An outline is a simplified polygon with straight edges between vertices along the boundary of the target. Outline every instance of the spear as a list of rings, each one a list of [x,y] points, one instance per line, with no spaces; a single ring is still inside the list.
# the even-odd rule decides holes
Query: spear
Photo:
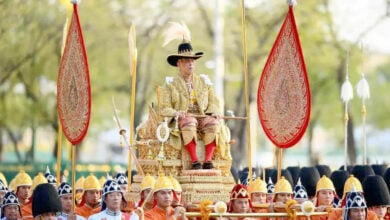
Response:
[[[112,97],[112,106],[114,113],[114,119],[116,122],[118,126],[120,135],[123,137],[125,143],[129,149],[130,152],[128,153],[131,154],[135,159],[136,164],[138,167],[139,171],[140,171],[142,176],[144,176],[144,173],[142,168],[138,160],[137,159],[136,155],[134,151],[133,146],[127,141],[129,140],[126,134],[126,130],[123,128],[121,124],[117,113],[117,109],[115,105],[114,97]]]
[[[366,79],[365,80],[365,75],[366,74],[362,73],[362,78],[358,83],[356,87],[358,96],[362,99],[362,111],[363,131],[363,165],[366,165],[367,163],[367,155],[366,136],[366,111],[365,100],[370,98],[370,92],[369,85]]]
[[[132,84],[131,97],[130,104],[131,102],[130,111],[130,146],[133,146],[134,142],[134,124],[135,106],[136,84],[136,70],[137,58],[136,37],[135,28],[133,22],[130,26],[128,40],[129,47],[130,67],[130,73]],[[130,193],[131,181],[132,159],[132,157],[131,150],[130,152],[129,150],[128,161],[128,179],[129,177],[128,186],[128,190]]]
[[[347,151],[348,145],[348,123],[349,119],[348,112],[348,105],[349,101],[353,99],[353,89],[348,77],[348,67],[349,57],[349,53],[347,50],[346,74],[346,78],[345,81],[342,85],[341,90],[341,98],[345,105],[344,121],[345,125],[344,142],[344,153],[345,159],[344,170],[347,170],[347,159],[348,155]]]

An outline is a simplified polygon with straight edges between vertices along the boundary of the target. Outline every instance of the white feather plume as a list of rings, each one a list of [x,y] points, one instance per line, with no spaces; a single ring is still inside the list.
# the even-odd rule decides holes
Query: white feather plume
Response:
[[[175,39],[181,40],[186,42],[190,42],[191,41],[191,37],[190,32],[188,28],[184,22],[179,23],[177,22],[169,22],[170,26],[170,27],[163,32],[163,34],[165,37],[164,44],[163,42],[163,47],[173,40],[177,40]]]
[[[349,80],[348,77],[349,76],[346,76],[346,80],[345,81],[342,85],[341,90],[341,99],[344,100],[342,101],[346,103],[349,102],[352,98],[353,100],[353,89],[352,85]]]
[[[356,87],[358,96],[363,99],[369,99],[370,97],[370,90],[369,85],[366,79],[365,78],[364,74],[362,74],[362,78],[358,83]]]

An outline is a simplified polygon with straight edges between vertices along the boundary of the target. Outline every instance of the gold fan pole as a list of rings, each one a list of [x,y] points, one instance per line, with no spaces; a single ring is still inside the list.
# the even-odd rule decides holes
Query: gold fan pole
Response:
[[[75,213],[75,196],[76,192],[75,183],[76,171],[75,167],[76,161],[76,146],[71,145],[71,154],[72,160],[71,158],[72,168],[72,208],[71,212],[74,213]]]
[[[247,53],[246,42],[245,11],[245,0],[241,0],[242,18],[242,36],[243,56],[244,77],[245,87],[245,94],[246,114],[246,129],[247,133],[246,133],[248,157],[248,165],[249,171],[248,175],[250,182],[252,179],[252,162],[251,145],[250,114],[249,99],[248,90],[249,86],[248,85],[248,80],[247,59]]]
[[[57,176],[56,174],[57,182],[57,187],[61,184],[62,180],[61,179],[61,168],[62,150],[62,128],[59,117],[58,120],[58,125],[57,142],[57,163],[56,168]]]
[[[282,159],[283,155],[283,150],[282,148],[278,148],[278,152],[277,167],[277,180],[279,180],[281,176]]]
[[[134,127],[135,103],[136,89],[136,73],[137,57],[136,40],[136,36],[134,24],[131,24],[129,32],[129,48],[130,60],[131,64],[130,67],[130,71],[132,83],[131,97],[130,116],[130,147],[133,148],[135,143],[134,136],[135,132]],[[129,152],[128,159],[129,157],[128,166],[128,192],[130,192],[131,186],[131,182],[132,160],[132,154],[130,150]]]

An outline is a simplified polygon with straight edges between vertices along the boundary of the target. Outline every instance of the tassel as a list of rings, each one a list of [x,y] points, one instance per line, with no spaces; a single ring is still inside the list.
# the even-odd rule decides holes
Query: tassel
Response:
[[[364,74],[362,74],[362,78],[358,83],[356,87],[358,96],[364,100],[365,99],[369,99],[370,97],[370,92],[369,85],[366,79]]]
[[[342,102],[348,103],[352,98],[353,100],[353,89],[352,85],[349,80],[347,74],[345,82],[342,84],[341,91],[341,99],[344,101]]]
[[[191,37],[190,32],[187,26],[182,22],[183,23],[173,22],[169,22],[171,25],[168,29],[164,31],[163,35],[165,36],[165,41],[164,39],[163,47],[167,45],[171,41],[176,39],[181,40],[185,42],[189,42],[191,41]]]

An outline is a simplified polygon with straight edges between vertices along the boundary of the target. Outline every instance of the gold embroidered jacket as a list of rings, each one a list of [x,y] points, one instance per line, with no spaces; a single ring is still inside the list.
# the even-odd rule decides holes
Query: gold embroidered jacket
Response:
[[[187,111],[190,103],[190,95],[187,90],[187,87],[183,78],[179,75],[175,77],[167,77],[166,83],[161,90],[161,97],[159,97],[161,113],[159,114],[164,115],[173,116],[178,111]],[[209,79],[204,75],[197,76],[199,75],[194,74],[193,79],[193,84],[199,109],[200,114],[202,115],[215,113],[220,114],[219,101],[214,92],[213,87]]]

